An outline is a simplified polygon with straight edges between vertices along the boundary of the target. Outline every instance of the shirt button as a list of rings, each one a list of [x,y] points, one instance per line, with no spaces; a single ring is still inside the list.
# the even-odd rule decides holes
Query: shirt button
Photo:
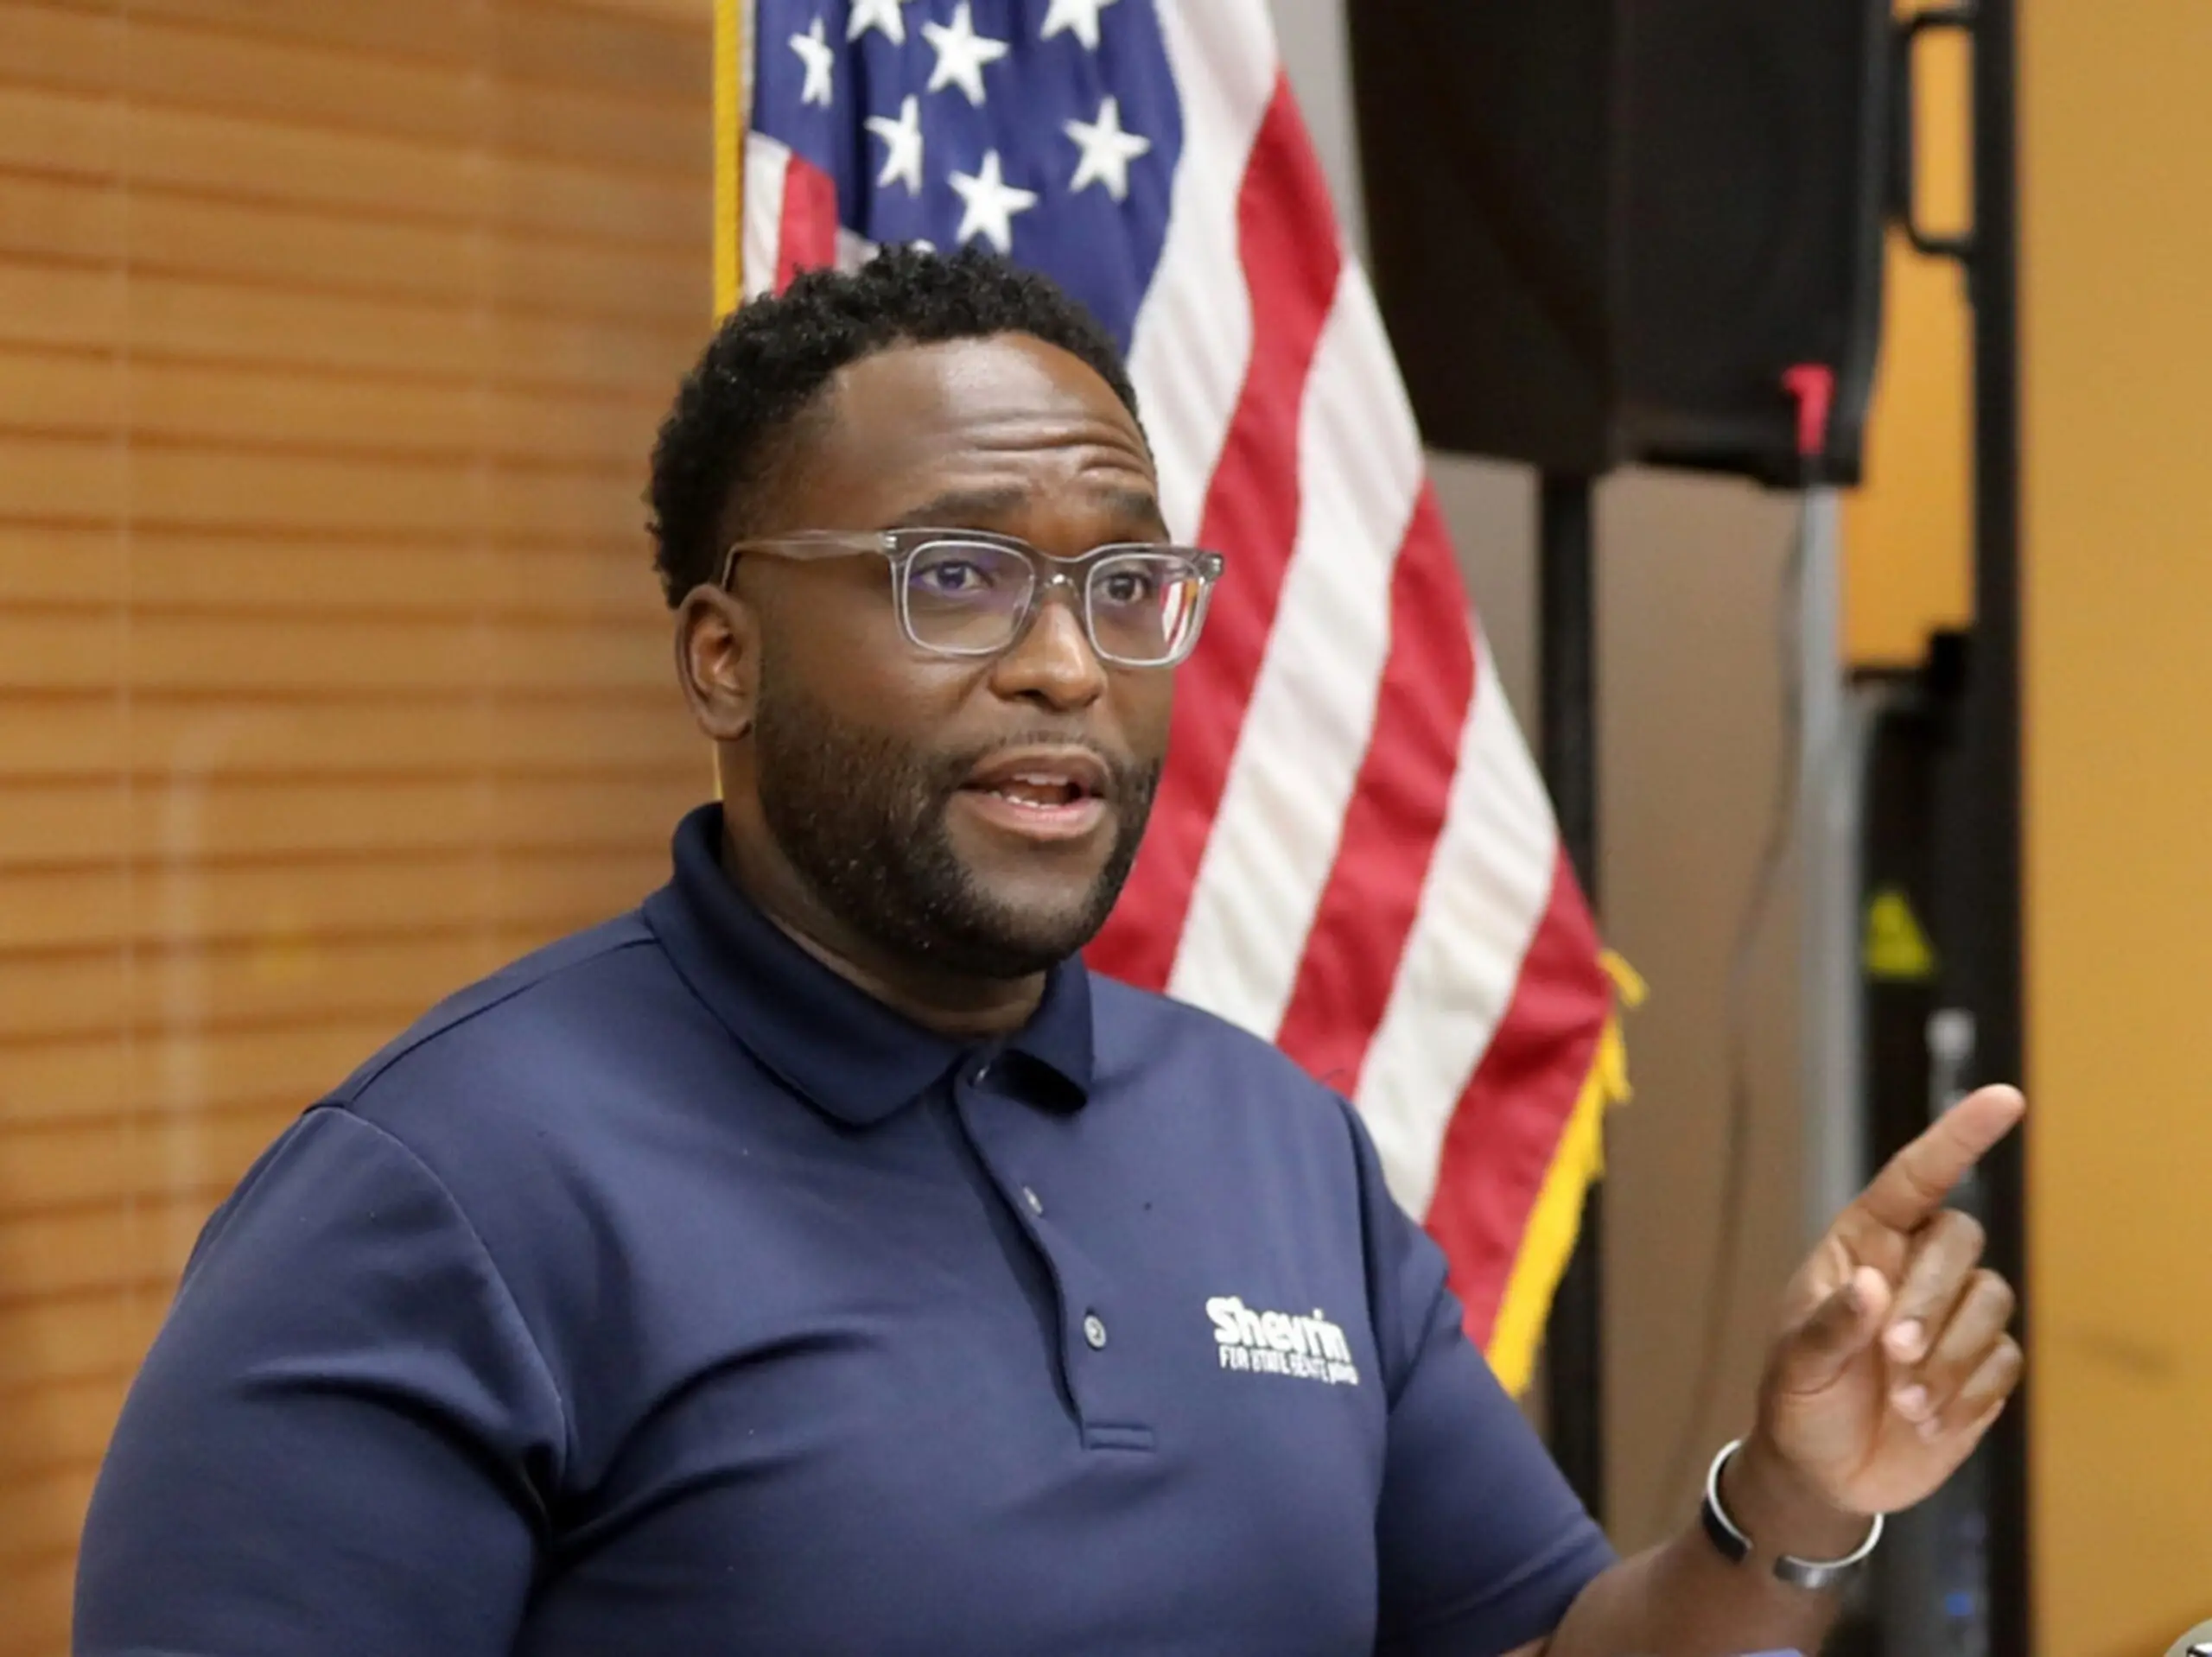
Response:
[[[1022,1196],[1027,1206],[1034,1215],[1041,1217],[1044,1213],[1044,1206],[1041,1200],[1033,1188],[1026,1185],[1022,1187]]]
[[[991,1076],[993,1067],[990,1063],[987,1061],[977,1065],[973,1074],[971,1085],[979,1088],[986,1086]]]
[[[1086,1315],[1083,1325],[1084,1336],[1089,1345],[1095,1349],[1103,1349],[1107,1343],[1107,1332],[1105,1325],[1097,1314],[1094,1312]]]

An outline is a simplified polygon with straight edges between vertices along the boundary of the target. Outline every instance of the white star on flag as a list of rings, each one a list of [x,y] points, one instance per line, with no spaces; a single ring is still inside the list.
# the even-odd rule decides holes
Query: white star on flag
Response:
[[[918,194],[922,187],[924,143],[918,95],[909,94],[904,98],[899,117],[869,117],[865,124],[869,133],[884,140],[887,146],[882,168],[875,181],[878,188],[886,188],[895,181],[905,181],[910,194]]]
[[[1051,0],[1048,12],[1040,29],[1040,39],[1048,40],[1061,33],[1072,30],[1084,47],[1095,52],[1100,46],[1100,13],[1116,0]]]
[[[1128,162],[1147,153],[1153,145],[1148,138],[1125,131],[1121,126],[1117,97],[1104,98],[1096,120],[1090,124],[1071,119],[1064,124],[1064,131],[1083,151],[1069,188],[1078,193],[1094,182],[1102,183],[1116,202],[1127,198]]]
[[[1039,200],[1036,193],[1005,183],[1000,154],[995,149],[985,152],[979,173],[972,176],[952,171],[949,183],[966,205],[956,238],[963,246],[979,234],[987,237],[1001,256],[1011,252],[1013,215],[1033,208]]]
[[[950,26],[928,22],[922,24],[923,34],[938,55],[925,90],[933,93],[950,85],[957,85],[973,105],[980,106],[986,101],[982,72],[984,66],[1005,57],[1010,48],[1006,41],[976,35],[974,30],[969,0],[961,0]]]
[[[871,28],[879,29],[895,44],[904,45],[906,37],[902,10],[905,0],[854,0],[847,35],[848,41],[857,40]]]
[[[823,20],[817,16],[808,33],[790,35],[789,45],[804,64],[804,78],[800,98],[803,105],[820,104],[826,108],[832,104],[832,71],[836,51],[826,41]]]

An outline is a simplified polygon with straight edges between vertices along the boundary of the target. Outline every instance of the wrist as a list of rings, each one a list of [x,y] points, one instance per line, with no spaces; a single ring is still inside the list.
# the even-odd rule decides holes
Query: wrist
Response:
[[[1754,1434],[1729,1458],[1721,1473],[1720,1495],[1729,1514],[1750,1540],[1756,1555],[1769,1562],[1785,1555],[1815,1561],[1847,1557],[1866,1542],[1873,1518],[1839,1506],[1763,1435]]]

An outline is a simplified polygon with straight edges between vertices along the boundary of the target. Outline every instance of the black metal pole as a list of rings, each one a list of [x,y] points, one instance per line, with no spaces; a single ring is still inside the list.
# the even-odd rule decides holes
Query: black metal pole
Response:
[[[1595,582],[1592,482],[1587,478],[1546,474],[1541,483],[1538,563],[1541,747],[1542,765],[1566,852],[1593,905],[1598,899]],[[1602,1204],[1600,1190],[1593,1184],[1586,1195],[1580,1233],[1554,1297],[1545,1340],[1546,1397],[1551,1451],[1570,1484],[1600,1525],[1605,1519],[1605,1419],[1602,1355]]]
[[[1973,918],[1961,964],[1975,1024],[1975,1068],[1980,1079],[2013,1081],[2024,1076],[2020,668],[2020,454],[2016,102],[2017,45],[2014,0],[1977,0],[1973,68],[1974,216],[1971,263],[1974,386],[1974,613],[1972,658],[1966,703],[1964,770],[1974,854],[1967,868]],[[2024,1394],[2014,1400],[1989,1439],[1986,1551],[1989,1650],[2004,1657],[2029,1657],[2034,1643],[2030,1613],[2028,1413]],[[2025,1344],[2031,1283],[2025,1248],[2024,1130],[1993,1153],[1981,1171],[1989,1262],[2021,1289],[2020,1337]]]

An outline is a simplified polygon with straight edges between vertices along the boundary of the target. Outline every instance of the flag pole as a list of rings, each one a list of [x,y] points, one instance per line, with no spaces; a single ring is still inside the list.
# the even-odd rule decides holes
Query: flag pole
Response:
[[[714,0],[712,54],[714,135],[712,260],[714,315],[717,320],[736,308],[742,295],[744,143],[750,88],[748,43],[752,34],[749,0]]]
[[[711,53],[713,98],[712,305],[715,321],[733,313],[742,297],[744,136],[748,123],[751,86],[749,41],[752,35],[752,0],[713,0]],[[715,798],[722,798],[718,765],[709,767]]]
[[[1541,479],[1538,554],[1541,751],[1544,777],[1553,802],[1562,845],[1594,912],[1599,905],[1593,482],[1587,477],[1546,473]],[[1599,1525],[1605,1522],[1602,1227],[1601,1184],[1593,1179],[1584,1190],[1580,1232],[1554,1295],[1544,1341],[1547,1427],[1552,1454],[1572,1488]]]

